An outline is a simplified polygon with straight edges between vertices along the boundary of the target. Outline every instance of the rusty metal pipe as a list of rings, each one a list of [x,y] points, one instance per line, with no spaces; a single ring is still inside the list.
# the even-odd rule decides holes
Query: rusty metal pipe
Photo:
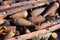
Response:
[[[8,11],[0,12],[0,18],[2,18],[2,17],[5,18],[7,15],[9,15],[20,11],[23,11],[26,10],[44,5],[45,3],[36,3],[31,5],[27,5],[27,6],[22,6],[23,7],[15,8],[15,9],[7,10]],[[5,15],[6,15],[6,16]]]
[[[40,1],[23,1],[25,2],[16,3],[9,5],[4,6],[0,6],[0,11],[7,10],[5,9],[10,9],[23,6],[26,5],[34,4],[39,2],[43,3]]]
[[[22,40],[29,39],[33,37],[35,37],[39,35],[43,34],[50,31],[54,31],[58,29],[60,29],[60,24],[56,24],[58,25],[53,26],[47,29],[50,29],[48,30],[45,29],[34,32],[27,34],[18,36],[13,38],[7,39],[4,40],[16,40],[14,39]]]

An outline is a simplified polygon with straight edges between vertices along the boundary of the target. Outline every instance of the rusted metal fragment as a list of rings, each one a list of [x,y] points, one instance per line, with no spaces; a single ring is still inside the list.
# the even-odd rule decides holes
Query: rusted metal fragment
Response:
[[[45,21],[45,18],[44,17],[40,15],[41,16],[35,17],[30,17],[29,20],[34,23],[40,23]]]
[[[60,29],[60,24],[58,24],[52,27],[48,28],[50,31],[54,31]]]
[[[0,18],[3,17],[4,18],[8,15],[21,11],[26,10],[37,7],[44,5],[46,3],[38,3],[30,5],[19,7],[14,9],[8,10],[4,12],[0,12]],[[5,17],[5,15],[6,15],[6,16]]]
[[[18,25],[25,26],[30,26],[35,25],[33,23],[25,19],[21,18],[16,18],[15,20],[14,18],[14,23]]]
[[[48,21],[44,23],[40,24],[42,25],[36,26],[37,31],[38,30],[48,28],[52,26],[56,25],[60,23],[60,19],[58,19],[54,21],[49,22],[51,21]]]
[[[0,11],[7,10],[5,9],[10,9],[23,6],[26,5],[34,4],[39,2],[43,3],[40,1],[23,1],[25,2],[16,3],[9,5],[4,6],[0,6]]]
[[[27,1],[16,3],[15,2],[15,0],[8,0],[8,4],[9,4],[11,5],[1,6],[0,7],[0,11],[2,11],[8,9],[14,8],[26,5],[34,4],[39,2],[43,3],[44,1],[44,3],[49,2],[47,3],[51,2],[55,2],[55,0],[39,0],[35,1],[37,0],[31,1],[32,0],[28,1]],[[12,4],[13,2],[14,4]]]
[[[55,12],[59,7],[59,3],[55,2],[46,13],[44,16],[45,17],[53,12]]]
[[[54,31],[60,29],[60,24],[56,24],[58,25],[53,26],[47,29],[50,29],[48,30],[45,29],[34,32],[28,34],[17,36],[16,38],[14,37],[15,38],[5,39],[6,40],[15,40],[17,37],[18,40],[22,40],[29,39],[33,37],[37,37],[36,36],[44,34],[50,31]]]

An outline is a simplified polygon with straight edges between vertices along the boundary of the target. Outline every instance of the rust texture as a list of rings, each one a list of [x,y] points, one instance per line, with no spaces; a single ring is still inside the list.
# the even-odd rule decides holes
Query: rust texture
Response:
[[[56,38],[57,39],[57,37],[55,37],[53,33],[59,30],[60,28],[60,17],[59,13],[60,9],[59,11],[60,7],[59,9],[60,3],[58,1],[60,0],[3,0],[3,2],[0,2],[0,39],[3,40],[25,40],[30,39],[35,40],[37,37],[37,40],[47,40],[52,36]]]
[[[45,29],[34,32],[28,34],[17,36],[17,39],[19,40],[23,40],[27,39],[40,35],[49,31],[54,31],[58,29],[60,29],[60,24],[59,24],[57,25],[56,25],[52,27],[48,28],[50,30]],[[14,38],[8,39],[4,39],[7,40],[16,40],[15,36]],[[27,36],[27,37],[26,38],[26,36]]]

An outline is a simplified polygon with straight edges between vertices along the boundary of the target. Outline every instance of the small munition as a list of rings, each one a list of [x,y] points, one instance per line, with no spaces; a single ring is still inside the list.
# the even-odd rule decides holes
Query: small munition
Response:
[[[28,12],[26,11],[20,11],[22,12],[18,12],[11,15],[10,18],[26,18],[28,16]]]
[[[16,18],[15,20],[14,18],[14,23],[18,25],[25,26],[30,26],[35,25],[33,23],[25,19],[21,18]]]
[[[36,17],[40,15],[45,9],[45,7],[41,8],[39,8],[32,11],[31,14],[32,17]]]
[[[45,14],[44,17],[46,17],[46,16],[51,14],[51,13],[56,11],[59,7],[59,3],[55,2]]]
[[[29,20],[34,23],[40,23],[45,21],[45,18],[44,17],[40,15],[41,16],[35,17],[30,17]]]

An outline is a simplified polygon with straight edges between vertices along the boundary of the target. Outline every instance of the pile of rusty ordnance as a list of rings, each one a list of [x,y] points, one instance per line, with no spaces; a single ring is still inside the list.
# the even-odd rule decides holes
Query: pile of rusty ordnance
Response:
[[[59,9],[60,1],[60,0],[0,0],[0,40],[49,40],[50,37],[50,40],[57,40],[58,35],[55,31],[59,30],[60,28],[60,14],[59,16],[60,12],[59,14],[60,9],[59,11],[60,7]]]

